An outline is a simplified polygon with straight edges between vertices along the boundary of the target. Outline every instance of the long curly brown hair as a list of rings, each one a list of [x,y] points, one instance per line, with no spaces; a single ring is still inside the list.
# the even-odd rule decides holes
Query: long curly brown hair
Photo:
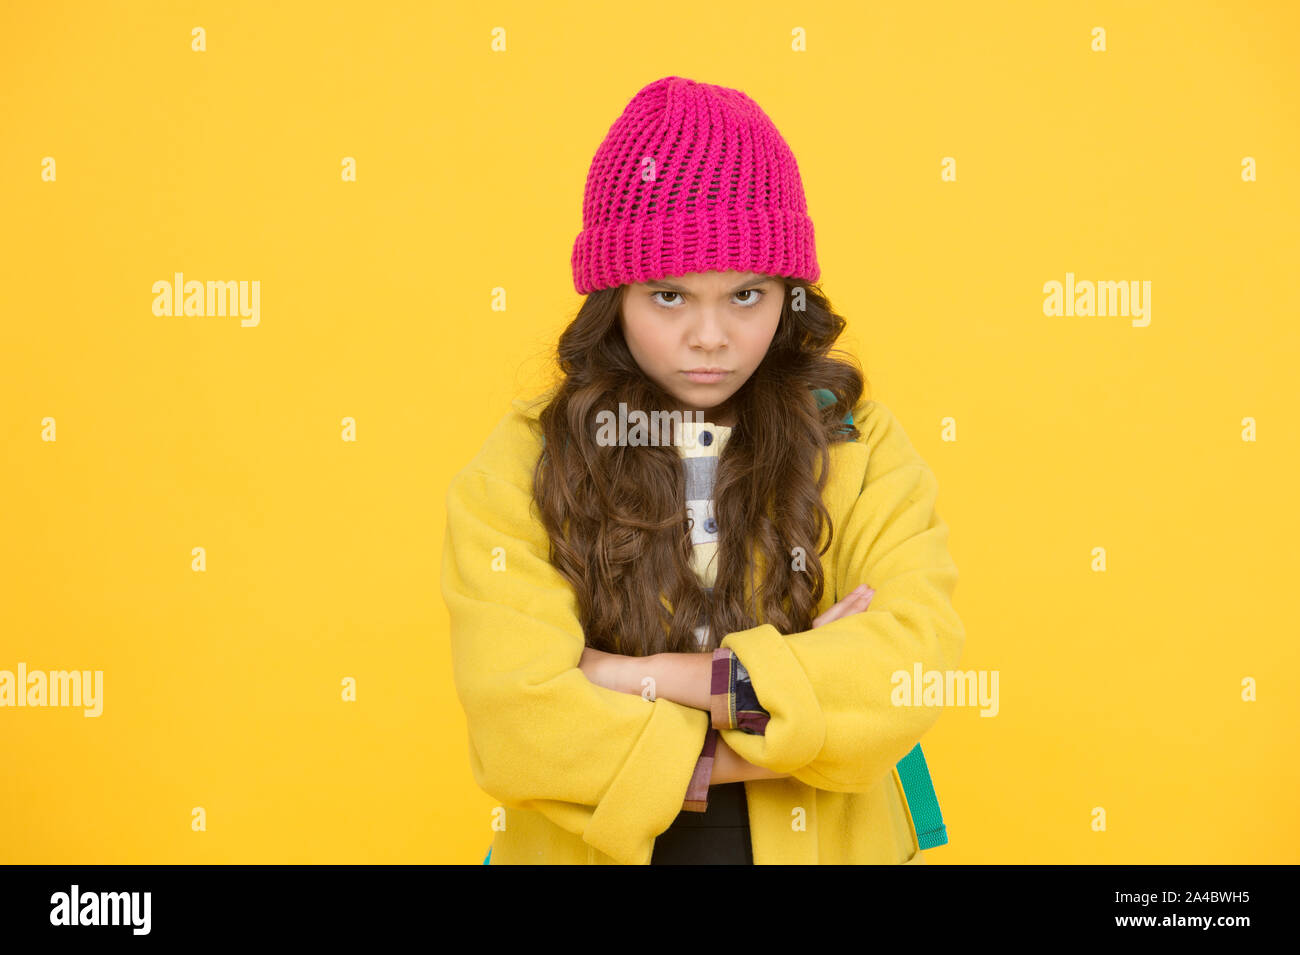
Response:
[[[685,506],[685,475],[679,451],[670,445],[608,446],[597,443],[597,415],[625,403],[628,410],[660,411],[681,406],[641,371],[628,348],[618,320],[626,286],[590,293],[557,343],[557,362],[562,375],[538,419],[545,438],[533,477],[533,494],[550,540],[550,561],[573,586],[588,647],[628,655],[700,651],[694,628],[708,620],[711,650],[729,633],[769,622],[784,634],[809,629],[825,585],[820,556],[829,549],[833,528],[821,496],[829,473],[829,445],[861,436],[843,421],[863,395],[864,378],[853,356],[832,347],[846,326],[819,287],[778,276],[786,287],[778,327],[764,359],[729,402],[738,419],[717,463],[713,508],[720,528],[715,583],[710,596],[691,567],[692,546]],[[815,388],[830,389],[837,401],[819,409]]]

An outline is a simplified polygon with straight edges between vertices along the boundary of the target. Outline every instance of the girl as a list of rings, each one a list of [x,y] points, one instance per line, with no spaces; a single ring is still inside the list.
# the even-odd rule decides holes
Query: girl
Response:
[[[572,262],[575,288],[587,298],[558,343],[559,381],[541,400],[515,404],[448,489],[442,588],[449,610],[454,682],[466,716],[475,782],[501,802],[488,861],[506,863],[664,864],[915,863],[947,838],[918,741],[938,718],[938,707],[916,705],[908,679],[957,666],[966,634],[951,602],[957,575],[935,507],[936,480],[886,406],[864,397],[861,372],[831,351],[845,324],[819,289],[813,229],[793,154],[766,114],[743,92],[672,76],[641,89],[611,127],[591,164]]]

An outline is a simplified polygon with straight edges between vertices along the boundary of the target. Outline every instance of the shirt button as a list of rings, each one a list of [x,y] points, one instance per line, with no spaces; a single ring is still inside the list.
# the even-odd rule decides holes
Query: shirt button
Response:
[[[704,525],[706,532],[711,533],[715,533],[717,530],[717,525],[716,520],[712,517],[710,517],[705,520]]]
[[[703,445],[708,446],[712,444],[712,434],[707,429],[700,432],[700,440]]]

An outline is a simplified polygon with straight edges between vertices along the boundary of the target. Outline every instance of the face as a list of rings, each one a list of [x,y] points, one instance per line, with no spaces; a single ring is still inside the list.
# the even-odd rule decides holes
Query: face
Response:
[[[626,286],[619,320],[631,353],[644,373],[680,403],[681,409],[692,414],[702,412],[705,420],[724,426],[735,426],[735,417],[727,403],[763,360],[778,326],[784,298],[784,283],[780,278],[751,273],[713,271],[679,276]],[[721,370],[713,374],[691,374],[698,369]]]

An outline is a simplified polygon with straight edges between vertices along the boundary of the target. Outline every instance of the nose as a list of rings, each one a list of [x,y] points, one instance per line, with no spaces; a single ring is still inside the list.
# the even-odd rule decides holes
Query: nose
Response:
[[[725,346],[727,338],[723,324],[710,308],[702,309],[698,318],[692,325],[689,332],[690,346],[708,352],[712,352]]]

